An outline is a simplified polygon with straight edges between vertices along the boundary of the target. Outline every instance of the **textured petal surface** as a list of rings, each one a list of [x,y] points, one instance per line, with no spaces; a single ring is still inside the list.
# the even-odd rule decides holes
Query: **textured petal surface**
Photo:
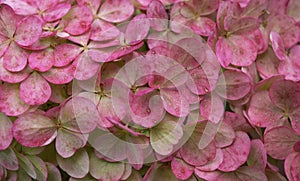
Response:
[[[59,67],[67,66],[70,63],[80,54],[81,50],[79,46],[73,44],[65,43],[67,44],[62,44],[55,47],[54,56],[55,57],[54,66]]]
[[[52,22],[60,19],[65,15],[66,15],[71,8],[71,7],[70,3],[66,2],[67,3],[60,3],[55,6],[52,7],[46,10],[42,15],[44,20],[48,22]]]
[[[111,0],[106,0],[102,5],[99,11],[99,12],[98,16],[102,19],[109,22],[116,23],[122,22],[128,19],[133,15],[134,11],[134,7],[130,0],[121,0],[117,1]]]
[[[19,169],[19,163],[15,153],[13,149],[11,148],[9,148],[0,152],[0,165],[1,165],[5,168],[9,170],[11,170],[15,171]]]
[[[18,72],[24,69],[27,64],[28,53],[23,49],[18,46],[14,43],[11,43],[9,47],[4,55],[3,64],[4,68],[5,68],[9,71],[14,72]]]
[[[10,119],[5,115],[2,113],[0,113],[0,145],[0,150],[5,150],[10,144],[13,138],[12,129],[12,123]]]
[[[75,72],[76,68],[75,65],[72,64],[61,68],[53,68],[46,72],[41,74],[45,79],[51,83],[56,84],[65,84],[71,82],[74,77]]]
[[[185,180],[189,178],[193,173],[194,171],[194,167],[191,166],[186,163],[182,160],[177,158],[175,158],[171,161],[171,165],[172,171],[176,177],[177,178],[181,180]]]
[[[46,50],[38,52],[32,52],[29,57],[28,59],[29,67],[34,70],[36,70],[40,72],[44,72],[49,70],[53,66],[54,62],[54,58],[53,51],[52,49],[46,49]]]
[[[219,181],[245,181],[243,180],[251,181],[255,181],[259,180],[262,181],[266,181],[268,180],[266,176],[263,172],[263,171],[256,168],[254,167],[245,166],[241,167],[237,170],[234,172],[224,173],[218,177],[217,178],[216,180]]]
[[[251,141],[251,148],[247,162],[248,165],[250,166],[254,166],[258,168],[258,169],[265,170],[267,163],[267,155],[266,150],[262,141],[258,139],[256,139]]]

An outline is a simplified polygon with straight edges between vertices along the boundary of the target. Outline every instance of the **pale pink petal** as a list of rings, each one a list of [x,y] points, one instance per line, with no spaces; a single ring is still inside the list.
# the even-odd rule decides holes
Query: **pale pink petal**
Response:
[[[19,16],[15,15],[14,11],[11,7],[4,4],[1,5],[0,13],[0,17],[1,21],[0,26],[0,34],[6,37],[13,37],[14,33],[15,33],[18,19],[18,17]]]
[[[70,3],[66,3],[68,2],[64,3],[60,3],[48,9],[44,12],[43,13],[42,15],[44,20],[48,22],[52,22],[60,19],[68,13],[68,12],[71,8],[71,7]]]
[[[173,158],[175,159],[172,159],[171,164],[172,171],[176,177],[177,178],[181,180],[185,180],[189,178],[193,174],[194,170],[194,167],[189,165],[182,160],[177,158]]]
[[[244,18],[234,19],[229,19],[233,21],[226,21],[226,17],[225,20],[224,25],[226,30],[233,33],[237,35],[248,35],[248,34],[253,32],[258,29],[259,25],[260,25],[258,19],[253,17],[242,17]]]
[[[7,37],[0,34],[0,56],[1,58],[7,49],[10,43],[10,41]]]
[[[12,127],[14,138],[21,144],[28,147],[33,147],[44,146],[50,144],[55,138],[57,134],[57,131],[55,122],[49,118],[43,115],[36,113],[27,113],[27,114],[20,116],[14,123],[13,127]]]
[[[150,23],[149,19],[146,18],[146,15],[142,14],[135,16],[135,18],[128,23],[126,31],[124,37],[125,35],[125,43],[131,45],[133,45],[144,40],[148,34],[148,33],[150,29]]]
[[[40,72],[44,72],[48,71],[52,67],[54,63],[54,59],[53,50],[49,48],[47,49],[42,51],[36,52],[32,52],[29,57],[28,60],[29,67],[34,70],[36,70]]]
[[[205,117],[205,118],[213,123],[217,123],[222,119],[224,112],[225,108],[224,107],[224,103],[221,98],[217,95],[213,94],[208,94],[210,95],[206,95],[202,101],[201,99],[200,106],[200,111],[201,115]]]
[[[43,11],[57,5],[59,1],[60,0],[52,0],[50,1],[46,0],[41,2],[37,0],[31,0],[32,2],[30,3],[30,1],[28,1],[29,4],[32,4],[38,8],[38,9]]]
[[[9,148],[0,152],[0,163],[1,163],[0,165],[9,170],[16,171],[19,169],[19,163],[15,153],[13,149],[9,147]]]
[[[91,35],[90,39],[96,41],[104,41],[111,40],[117,37],[120,33],[120,31],[114,25],[100,19],[95,19],[97,20],[94,20],[92,25],[91,28]]]
[[[23,49],[16,45],[15,43],[11,43],[9,47],[6,51],[4,55],[3,63],[4,67],[5,68],[9,71],[14,72],[18,72],[22,70],[26,67],[27,63],[28,53]]]
[[[17,29],[14,36],[14,41],[15,39],[16,43],[22,46],[29,46],[35,43],[40,37],[42,33],[42,22],[38,17],[34,16],[29,16],[25,18],[18,24]]]
[[[223,67],[228,67],[230,64],[233,56],[232,54],[231,45],[230,45],[228,40],[222,37],[219,37],[219,40],[217,41],[216,48],[216,55],[220,63]]]
[[[300,140],[300,136],[297,135],[291,128],[283,126],[279,126],[281,127],[276,127],[269,130],[265,133],[264,138],[264,146],[268,154],[272,157],[276,159],[285,159],[289,154],[289,153],[293,152],[295,143]]]
[[[55,57],[54,66],[58,67],[62,67],[67,65],[73,61],[81,52],[82,51],[79,46],[75,45],[76,44],[65,43],[60,45],[59,45],[55,47],[54,55]]]
[[[152,0],[148,6],[147,9],[147,18],[149,18],[154,19],[150,21],[151,25],[151,27],[157,31],[162,31],[167,29],[168,25],[167,23],[168,15],[163,4],[158,0]]]
[[[236,138],[233,143],[233,144],[228,147],[222,149],[223,155],[223,161],[220,165],[218,169],[226,172],[233,171],[237,169],[243,164],[247,161],[248,156],[250,152],[251,143],[250,140],[249,136],[244,132],[239,131],[237,132],[236,133]]]
[[[247,164],[250,166],[254,166],[258,168],[258,169],[265,170],[267,163],[267,154],[264,145],[262,141],[258,139],[256,139],[251,141],[251,149],[248,157]]]
[[[78,80],[86,80],[92,77],[98,72],[100,68],[100,64],[91,60],[90,56],[89,56],[87,51],[83,52],[76,58],[76,59],[74,63],[76,64],[75,77]]]
[[[111,54],[105,61],[106,62],[113,61],[118,59],[123,56],[127,55],[140,48],[144,45],[144,42],[141,42],[135,45],[129,46],[124,46],[116,47],[116,48]]]
[[[27,78],[30,74],[29,75],[30,71],[30,70],[25,68],[23,71],[14,73],[15,72],[11,72],[5,69],[3,65],[3,58],[0,58],[0,80],[1,80],[8,83],[17,83],[21,82]]]
[[[57,68],[53,68],[46,72],[40,74],[46,79],[46,80],[54,84],[65,84],[71,82],[73,80],[76,68],[77,67],[73,64],[72,64],[65,67]]]
[[[30,106],[23,101],[20,97],[20,95],[19,86],[16,84],[2,84],[0,87],[0,111],[4,113],[8,116],[17,116],[22,114],[28,110]]]
[[[218,148],[222,148],[228,146],[232,144],[236,138],[235,132],[234,131],[232,127],[228,124],[224,122],[219,123],[222,124],[218,127],[217,134],[215,136],[215,141],[216,145]]]
[[[244,167],[241,167],[234,172],[223,173],[223,174],[218,177],[217,177],[216,181],[254,181],[268,181],[267,177],[266,176],[263,171],[254,167],[246,166],[242,166]]]
[[[293,152],[289,154],[286,158],[284,162],[284,169],[286,176],[289,179],[287,180],[294,181],[293,176],[291,170],[292,164],[295,159],[295,158],[299,157],[299,153],[297,152]]]
[[[280,63],[278,69],[279,73],[282,75],[284,75],[287,80],[298,81],[300,80],[300,67],[298,61],[298,59],[294,59],[288,58],[287,59],[281,62]]]
[[[0,125],[1,123],[0,130],[0,150],[5,150],[10,144],[13,138],[12,129],[12,123],[10,119],[5,115],[2,113],[0,113]]]
[[[82,6],[83,5],[88,6],[93,12],[93,14],[96,14],[100,6],[101,2],[102,1],[96,0],[77,0],[77,3]]]
[[[223,173],[219,171],[208,172],[206,171],[202,171],[198,169],[195,169],[195,173],[194,171],[195,175],[196,175],[202,179],[207,180],[216,180],[218,177],[219,176]]]
[[[47,81],[38,73],[36,72],[34,72],[24,81],[21,83],[20,88],[20,93],[21,99],[25,102],[30,105],[40,105],[46,103],[49,99],[51,95],[51,88]]]
[[[117,0],[119,1],[111,0],[106,0],[102,5],[100,8],[98,16],[102,19],[109,22],[116,23],[122,22],[128,19],[133,15],[134,11],[134,7],[130,0]]]
[[[72,8],[64,18],[66,19],[67,23],[67,25],[64,30],[68,33],[72,35],[79,35],[84,33],[89,29],[91,25],[93,20],[93,16],[91,11],[88,7],[84,6],[80,6],[76,5],[78,6],[73,6]]]
[[[295,181],[300,179],[300,172],[299,174],[300,166],[300,155],[298,155],[293,161],[291,165],[291,174],[293,177],[293,178]]]

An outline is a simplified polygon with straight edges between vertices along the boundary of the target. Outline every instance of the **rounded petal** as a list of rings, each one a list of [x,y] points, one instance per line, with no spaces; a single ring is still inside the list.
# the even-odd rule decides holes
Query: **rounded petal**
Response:
[[[147,18],[149,18],[154,19],[150,21],[151,25],[151,27],[157,31],[162,31],[167,29],[168,27],[167,21],[168,17],[168,15],[163,4],[158,0],[152,0],[149,4],[147,8]]]
[[[62,181],[62,177],[60,172],[58,168],[54,164],[50,163],[46,163],[46,166],[48,171],[48,175],[47,180],[52,181]]]
[[[42,51],[36,52],[32,52],[29,57],[28,59],[29,67],[34,70],[36,70],[40,72],[45,72],[49,70],[54,64],[54,59],[53,50],[49,49],[47,49]]]
[[[217,149],[215,158],[204,165],[202,166],[198,166],[194,169],[203,171],[207,172],[210,172],[216,170],[223,161],[223,153],[221,149]]]
[[[52,22],[60,19],[68,13],[68,12],[71,8],[71,7],[70,3],[66,2],[67,3],[60,3],[55,6],[52,7],[46,10],[42,15],[44,20],[48,22]]]
[[[8,149],[1,151],[0,152],[0,165],[9,170],[16,171],[19,169],[19,162],[13,149],[9,147]]]
[[[225,111],[224,102],[218,95],[208,94],[210,95],[205,96],[203,100],[201,100],[200,105],[200,114],[213,123],[217,124],[223,117],[224,111]]]
[[[11,7],[13,6],[9,6],[5,4],[1,4],[0,15],[1,22],[0,29],[0,34],[6,37],[12,37],[14,34],[15,33],[18,19],[18,17],[15,13],[13,9]]]
[[[48,71],[40,74],[45,78],[45,79],[51,83],[56,84],[65,84],[71,82],[73,80],[76,68],[74,64],[72,64],[67,66],[59,68],[52,68]]]
[[[234,172],[230,172],[221,174],[219,177],[217,177],[216,181],[245,181],[243,180],[252,181],[259,181],[257,180],[264,181],[268,181],[267,177],[266,176],[263,171],[254,167],[244,166],[242,167],[241,167],[237,170]]]
[[[100,64],[91,60],[91,59],[87,52],[83,52],[83,53],[79,55],[75,61],[76,66],[75,77],[78,80],[86,80],[92,77],[98,72],[100,68]]]
[[[251,141],[251,148],[250,153],[248,157],[247,164],[250,166],[254,166],[258,168],[258,169],[265,170],[267,163],[267,155],[266,150],[262,141],[258,139],[256,139]]]
[[[3,64],[4,68],[12,72],[18,72],[22,70],[26,67],[27,63],[28,53],[23,49],[18,46],[14,43],[11,43],[9,47],[6,51],[4,55]]]
[[[195,33],[200,35],[203,36],[210,36],[215,31],[216,27],[216,23],[210,19],[205,17],[199,17],[190,24],[191,28]]]
[[[116,23],[122,22],[128,19],[133,15],[134,11],[134,7],[130,0],[117,0],[119,1],[112,0],[108,0],[104,2],[100,8],[98,16],[102,19],[109,22]]]
[[[0,150],[4,150],[8,148],[8,147],[11,143],[13,138],[12,129],[12,123],[10,119],[7,116],[0,112]]]
[[[125,35],[125,43],[130,44],[135,44],[144,40],[148,34],[148,33],[150,29],[150,23],[149,19],[146,18],[146,15],[142,14],[141,15],[135,16],[135,18],[128,23],[126,31],[124,37]]]
[[[104,41],[111,40],[117,37],[120,33],[119,29],[112,24],[109,23],[100,19],[95,19],[97,20],[94,20],[92,25],[91,28],[91,35],[90,39],[96,41]]]
[[[47,168],[45,163],[42,159],[37,156],[31,155],[33,156],[28,156],[26,157],[30,160],[34,167],[36,172],[37,176],[36,180],[40,180],[44,181],[47,180],[48,174]]]
[[[55,57],[54,66],[59,67],[67,66],[70,63],[81,53],[81,51],[80,47],[74,44],[66,43],[64,44],[62,44],[55,47],[54,56]]]
[[[232,127],[228,124],[224,122],[223,121],[218,129],[217,133],[215,137],[215,142],[217,147],[220,148],[222,148],[231,145],[234,141],[236,137],[235,133]]]
[[[172,171],[176,177],[177,178],[181,180],[185,180],[189,178],[193,174],[194,170],[194,167],[191,166],[186,163],[182,160],[177,158],[173,158],[171,162],[171,165]]]
[[[57,133],[56,130],[56,125],[54,121],[47,117],[43,115],[36,113],[27,113],[27,114],[20,116],[14,123],[13,128],[12,126],[13,134],[14,138],[21,144],[28,147],[33,147],[44,146],[50,144],[55,138]]]
[[[30,105],[40,105],[46,103],[49,99],[51,95],[51,88],[48,82],[40,75],[36,72],[34,72],[24,81],[21,83],[20,88],[20,96],[22,100],[26,103]]]

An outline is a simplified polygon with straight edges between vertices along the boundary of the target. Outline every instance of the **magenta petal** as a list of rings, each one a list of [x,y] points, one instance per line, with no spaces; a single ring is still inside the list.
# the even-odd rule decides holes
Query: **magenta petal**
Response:
[[[198,166],[194,169],[198,170],[210,172],[216,170],[223,161],[223,153],[221,149],[217,149],[215,158],[204,165],[202,166]]]
[[[28,54],[25,50],[21,48],[14,43],[11,43],[9,47],[6,51],[4,55],[3,64],[5,68],[9,71],[14,72],[18,72],[22,70],[26,67]]]
[[[1,58],[6,51],[10,43],[10,41],[7,37],[0,34],[0,54]]]
[[[40,72],[44,72],[49,70],[53,66],[54,62],[54,59],[53,50],[49,48],[45,50],[37,52],[32,52],[29,57],[28,59],[29,67],[34,70],[36,70]]]
[[[248,115],[250,119],[250,123],[257,126],[262,127],[266,127],[270,126],[276,122],[282,117],[284,113],[277,107],[271,102],[269,95],[267,91],[262,91],[255,94],[254,94],[251,100],[250,105],[248,111]]]
[[[272,31],[270,34],[270,40],[272,44],[272,47],[274,51],[276,56],[277,56],[279,60],[286,60],[287,58],[284,46],[282,39],[278,33]]]
[[[247,161],[248,156],[250,152],[251,143],[250,140],[249,136],[244,132],[239,131],[237,132],[236,133],[236,138],[232,145],[223,149],[222,148],[223,156],[223,161],[220,165],[218,169],[226,172],[233,171],[237,169],[243,164]]]
[[[99,11],[99,12],[98,16],[102,19],[109,22],[116,23],[122,22],[128,19],[133,15],[134,11],[134,7],[130,0],[117,0],[119,1],[111,0],[106,0],[102,5]]]
[[[298,154],[294,159],[291,164],[290,170],[291,172],[291,174],[294,180],[296,181],[300,179],[300,172],[299,174],[300,166],[300,154]]]
[[[19,86],[16,84],[4,84],[0,85],[0,111],[4,113],[8,116],[17,116],[22,114],[28,110],[30,106],[23,101],[20,97],[20,95]]]
[[[21,83],[20,88],[20,93],[21,99],[25,102],[30,105],[40,105],[46,103],[49,99],[51,95],[51,88],[47,81],[38,73],[36,72],[34,72],[24,81]]]
[[[208,36],[212,34],[215,31],[216,27],[216,23],[210,19],[205,17],[202,17],[198,18],[190,24],[192,30],[197,34],[201,35],[202,36]]]
[[[74,75],[76,68],[74,64],[72,64],[65,67],[59,68],[53,68],[46,72],[41,74],[46,80],[54,84],[64,84],[68,83],[72,81],[74,77]]]
[[[90,27],[92,23],[93,19],[93,15],[91,11],[88,7],[84,6],[80,6],[76,5],[78,6],[73,6],[72,8],[65,17],[67,21],[67,25],[64,30],[68,33],[72,35],[79,35],[85,33]]]
[[[60,19],[65,15],[66,15],[71,8],[71,7],[70,3],[60,3],[55,6],[46,10],[42,15],[44,20],[48,22],[52,22]]]
[[[55,138],[57,133],[56,129],[56,125],[54,121],[43,115],[36,113],[28,113],[22,116],[21,116],[15,121],[12,129],[13,131],[14,138],[21,144],[28,147],[33,147],[44,146],[50,144]]]
[[[216,55],[220,63],[223,67],[228,67],[231,62],[232,58],[233,57],[231,48],[228,40],[224,38],[220,37],[216,44]]]
[[[268,154],[272,157],[276,159],[285,159],[289,154],[289,153],[293,152],[295,143],[300,140],[300,136],[297,135],[291,128],[283,126],[279,126],[281,127],[276,127],[269,130],[265,133],[264,138],[264,146]]]
[[[177,178],[181,180],[185,180],[188,179],[192,175],[194,171],[194,167],[191,166],[186,163],[182,160],[177,158],[173,158],[175,159],[172,159],[171,164],[172,171],[176,177]]]
[[[11,72],[5,69],[3,65],[3,58],[0,58],[0,80],[1,80],[8,83],[17,83],[21,82],[27,78],[29,76],[30,70],[26,69],[22,70],[24,71],[13,73],[15,72]]]
[[[258,169],[265,170],[267,163],[267,154],[264,145],[262,141],[258,139],[256,139],[251,141],[251,148],[250,153],[248,158],[247,163],[249,166],[254,166],[258,168]]]
[[[12,123],[10,119],[5,115],[2,113],[0,113],[0,145],[0,150],[4,150],[7,149],[11,142],[13,138],[12,129]]]
[[[236,34],[243,35],[247,35],[252,32],[253,32],[258,29],[259,25],[260,25],[258,20],[257,18],[249,17],[244,17],[237,20],[230,21],[226,21],[226,18],[224,24],[226,30],[230,32],[234,32]]]
[[[287,156],[287,157],[284,162],[284,168],[287,179],[292,181],[293,179],[292,173],[291,172],[291,168],[292,164],[296,157],[299,157],[299,153],[295,152],[291,153]]]
[[[14,40],[15,38],[16,43],[22,46],[29,46],[33,44],[39,39],[41,34],[42,34],[42,22],[38,17],[34,16],[29,16],[25,18],[24,18],[18,25],[17,29],[15,33]]]
[[[146,15],[142,14],[141,15],[135,16],[135,18],[128,23],[126,31],[124,37],[125,35],[125,43],[129,44],[130,45],[134,43],[143,41],[146,37],[147,36],[150,29],[150,23],[149,19],[146,18]]]
[[[278,72],[279,60],[276,56],[271,48],[268,48],[266,52],[258,57],[256,61],[256,66],[260,76],[264,79],[269,78],[271,77],[279,74]]]
[[[67,65],[73,61],[81,52],[82,51],[79,46],[78,46],[74,44],[67,43],[56,46],[55,49],[54,53],[55,59],[54,66],[58,67],[62,67]]]

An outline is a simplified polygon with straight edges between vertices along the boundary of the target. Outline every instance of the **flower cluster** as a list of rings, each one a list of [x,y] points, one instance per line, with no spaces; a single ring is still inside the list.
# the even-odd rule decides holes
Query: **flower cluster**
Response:
[[[300,181],[300,3],[296,0],[23,0],[0,0],[0,180],[77,181],[95,180],[108,181],[126,180],[130,181],[181,180],[193,181],[202,180],[215,181],[238,180],[257,181],[278,180]]]

